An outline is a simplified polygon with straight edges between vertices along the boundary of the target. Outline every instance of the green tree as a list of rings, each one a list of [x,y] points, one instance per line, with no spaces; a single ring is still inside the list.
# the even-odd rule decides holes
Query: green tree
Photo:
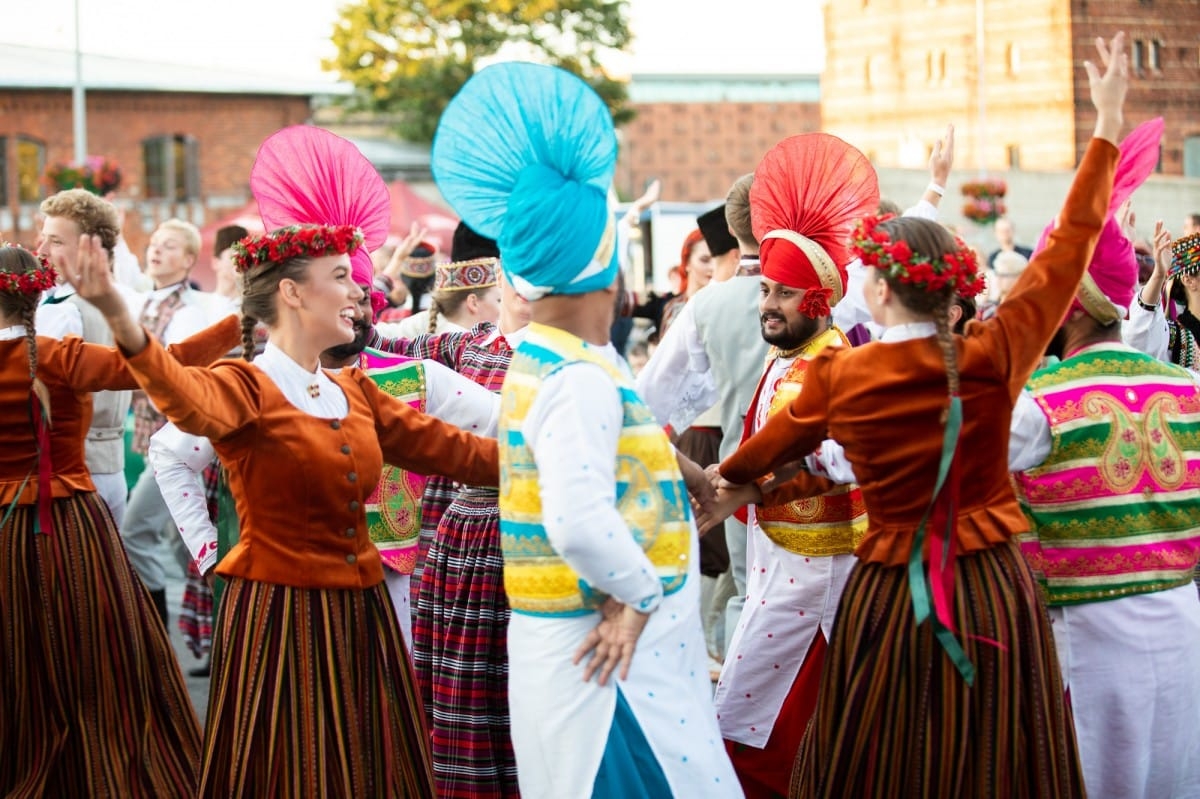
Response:
[[[342,7],[332,37],[339,55],[323,63],[357,88],[346,104],[355,109],[397,114],[397,131],[405,140],[431,142],[439,118],[448,101],[473,74],[480,61],[501,52],[566,68],[588,82],[607,103],[617,125],[634,117],[627,104],[626,84],[610,77],[598,60],[605,51],[626,49],[630,41],[627,12],[628,0],[359,0]]]

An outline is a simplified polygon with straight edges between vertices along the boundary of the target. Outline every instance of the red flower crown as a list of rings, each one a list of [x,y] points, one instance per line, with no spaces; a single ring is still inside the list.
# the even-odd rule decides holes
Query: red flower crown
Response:
[[[0,271],[0,292],[31,295],[54,288],[57,282],[57,273],[46,258],[40,254],[29,251],[38,262],[39,266],[34,270],[20,273]],[[21,249],[26,249],[18,245],[5,242],[0,246]]]
[[[959,238],[955,237],[959,249],[935,259],[914,252],[905,241],[893,241],[877,226],[895,217],[889,214],[861,219],[852,235],[851,250],[865,265],[876,268],[899,282],[930,292],[940,292],[950,286],[957,295],[966,298],[974,297],[984,290],[985,284],[974,251]]]
[[[363,242],[363,234],[357,227],[350,225],[296,225],[278,229],[268,234],[260,236],[248,236],[233,244],[233,262],[237,271],[245,272],[259,265],[278,262],[301,256],[318,257],[329,255],[353,254]]]

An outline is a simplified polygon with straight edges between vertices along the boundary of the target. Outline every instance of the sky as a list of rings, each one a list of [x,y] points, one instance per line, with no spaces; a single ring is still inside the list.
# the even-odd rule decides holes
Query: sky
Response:
[[[323,78],[319,61],[334,52],[328,36],[345,0],[39,0],[23,3],[21,24],[0,33],[0,42],[63,49],[74,48],[74,6],[79,3],[81,49],[86,52],[145,60],[245,70],[254,74],[288,76],[306,80]],[[636,38],[631,54],[616,57],[609,66],[617,74],[646,72],[661,73],[762,72],[773,73],[820,72],[823,60],[820,0],[630,0],[631,27]]]

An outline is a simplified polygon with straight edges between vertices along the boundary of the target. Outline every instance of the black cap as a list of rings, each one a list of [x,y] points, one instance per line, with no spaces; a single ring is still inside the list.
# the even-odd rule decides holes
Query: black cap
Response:
[[[456,263],[483,258],[499,258],[500,253],[495,241],[482,236],[471,229],[465,223],[460,222],[454,232],[450,258],[452,262]]]
[[[725,214],[725,205],[723,204],[697,217],[697,224],[712,256],[721,256],[738,247],[738,243],[735,237],[730,233]]]

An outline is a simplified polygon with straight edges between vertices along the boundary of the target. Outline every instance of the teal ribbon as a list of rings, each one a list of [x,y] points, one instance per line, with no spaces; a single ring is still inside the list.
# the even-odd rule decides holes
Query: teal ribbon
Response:
[[[948,476],[961,430],[963,418],[961,398],[955,396],[951,398],[947,422],[944,431],[937,478],[931,501],[922,518],[916,532],[910,553],[908,568],[911,597],[917,626],[929,619],[933,625],[935,635],[954,665],[968,685],[974,685],[975,669],[954,634],[933,614],[929,588],[923,564],[923,553],[927,524],[935,504]],[[946,540],[943,545],[947,556],[953,532],[954,516],[953,512],[948,515]]]

